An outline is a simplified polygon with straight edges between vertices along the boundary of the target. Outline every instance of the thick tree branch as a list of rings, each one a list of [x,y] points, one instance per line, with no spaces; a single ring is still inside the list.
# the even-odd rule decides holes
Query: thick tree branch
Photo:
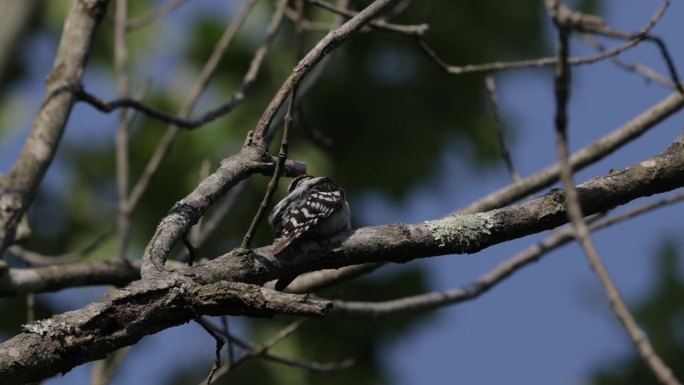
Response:
[[[65,288],[94,285],[111,285],[122,286],[140,278],[140,262],[131,262],[119,260],[93,261],[29,268],[14,268],[0,271],[0,297],[29,293],[37,293],[61,290]]]
[[[36,117],[30,134],[17,160],[12,167],[7,177],[0,195],[0,256],[13,241],[18,221],[31,203],[38,187],[55,154],[75,99],[73,95],[65,93],[54,97],[44,104]],[[56,89],[67,84],[79,84],[90,50],[90,46],[95,32],[107,9],[108,0],[80,0],[73,2],[66,20],[53,68],[48,76],[44,94],[46,99]]]
[[[61,372],[65,372],[82,363],[103,358],[112,351],[135,343],[143,337],[167,328],[188,322],[200,315],[246,315],[260,317],[268,317],[278,314],[323,316],[331,305],[328,301],[310,300],[301,295],[280,293],[252,285],[233,282],[220,282],[204,285],[188,280],[176,281],[169,278],[152,281],[138,281],[95,302],[78,311],[65,313],[24,327],[24,332],[0,345],[0,383],[8,385],[25,383],[42,379]]]
[[[225,194],[228,190],[242,180],[256,173],[272,173],[274,169],[275,159],[266,153],[265,149],[257,145],[246,145],[239,153],[224,160],[219,168],[212,174],[201,182],[188,196],[176,203],[169,213],[160,223],[144,252],[141,273],[143,278],[151,277],[160,272],[164,271],[164,263],[173,246],[178,241],[183,238],[215,201]],[[294,176],[306,170],[303,164],[296,162],[286,162],[285,175]]]
[[[469,284],[462,287],[441,291],[437,291],[385,301],[375,302],[334,300],[331,315],[375,318],[415,312],[427,311],[446,306],[476,299],[521,269],[535,262],[556,249],[575,240],[575,234],[571,226],[567,226],[556,230],[543,240],[528,247],[501,263]],[[593,232],[664,206],[684,200],[684,192],[669,197],[645,204],[612,216],[591,222],[589,228]]]
[[[327,241],[305,244],[299,257],[278,259],[270,256],[270,246],[257,249],[255,254],[234,251],[221,258],[187,269],[174,269],[207,282],[214,282],[226,279],[257,283],[263,283],[285,276],[323,269],[332,269],[365,263],[404,262],[412,259],[454,253],[472,253],[497,243],[552,228],[565,222],[563,191],[557,190],[542,197],[518,205],[479,214],[452,215],[440,220],[428,222],[439,228],[452,226],[456,233],[463,232],[463,237],[441,247],[424,224],[400,224],[361,228]],[[602,212],[640,197],[670,190],[684,186],[684,156],[682,152],[684,136],[664,153],[623,170],[613,170],[610,175],[593,179],[577,187],[587,214]],[[102,284],[122,284],[138,277],[133,269],[114,263],[85,262],[40,268],[0,270],[0,296],[18,293],[51,291],[74,286]],[[316,272],[312,282],[302,283],[302,288],[295,291],[305,291],[326,281],[338,272]],[[170,221],[176,227],[181,223]],[[210,189],[219,185],[209,184]]]
[[[452,215],[440,220],[427,222],[438,228],[452,226],[456,233],[463,232],[462,237],[442,246],[431,234],[425,224],[400,224],[361,228],[326,241],[305,244],[297,258],[275,258],[270,255],[270,246],[257,249],[255,254],[234,251],[222,257],[188,269],[174,268],[178,271],[206,282],[229,280],[263,283],[286,276],[324,269],[332,269],[365,263],[404,262],[413,259],[453,253],[472,253],[497,243],[552,228],[565,222],[563,191],[556,190],[542,197],[517,205],[478,214]],[[664,153],[623,170],[613,170],[610,175],[593,179],[578,187],[586,214],[602,212],[640,197],[662,192],[684,186],[684,134],[681,139]],[[116,263],[84,262],[75,264],[40,268],[0,270],[0,295],[10,295],[17,293],[50,291],[75,286],[101,284],[121,284],[138,277],[134,270]],[[316,286],[338,272],[315,272],[313,282],[302,283],[301,292]],[[482,225],[479,229],[473,226]]]
[[[553,228],[566,222],[564,191],[554,190],[544,196],[515,205],[482,213],[461,215],[453,214],[441,219],[415,224],[396,224],[361,228],[323,241],[308,242],[292,248],[291,255],[275,259],[271,254],[272,245],[257,249],[252,253],[242,252],[232,252],[201,265],[186,269],[187,273],[213,281],[224,279],[260,284],[284,276],[298,275],[309,271],[334,268],[365,263],[384,262],[406,262],[413,259],[449,254],[473,253],[496,244]],[[667,191],[684,186],[684,154],[681,142],[676,142],[665,152],[622,170],[615,170],[606,176],[594,178],[577,186],[585,215],[606,211],[637,198]]]
[[[552,228],[567,222],[564,192],[557,189],[542,197],[517,205],[482,213],[451,216],[418,224],[400,224],[363,228],[325,240],[308,242],[293,250],[289,256],[277,259],[271,255],[272,245],[251,251],[240,249],[201,265],[180,269],[174,275],[155,275],[155,279],[138,281],[79,310],[56,316],[31,329],[44,334],[24,333],[0,345],[0,382],[10,384],[36,379],[35,372],[47,376],[70,368],[85,361],[101,358],[113,350],[135,343],[145,335],[194,319],[198,315],[240,314],[258,316],[281,314],[323,314],[328,303],[305,301],[305,297],[278,293],[238,282],[259,284],[274,279],[315,270],[371,262],[405,262],[413,259],[455,253],[473,253],[495,244]],[[576,187],[585,214],[602,212],[640,197],[662,192],[684,186],[684,143],[678,141],[662,154],[603,177],[596,177]],[[208,202],[226,182],[219,182],[221,170],[203,181],[193,194],[177,205],[161,226],[173,233],[178,231],[201,211],[203,205],[194,194],[204,191]],[[151,243],[160,242],[168,235],[158,233]],[[267,169],[272,172],[272,163]]]

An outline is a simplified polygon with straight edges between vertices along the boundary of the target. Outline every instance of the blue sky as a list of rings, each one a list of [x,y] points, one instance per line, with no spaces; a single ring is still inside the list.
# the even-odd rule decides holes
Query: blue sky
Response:
[[[477,300],[438,311],[430,323],[386,347],[385,356],[396,384],[440,383],[491,384],[578,384],[595,368],[632,350],[631,344],[613,316],[600,288],[578,246],[573,244],[553,252],[538,263],[526,268]],[[656,84],[645,84],[643,78],[617,69],[609,62],[574,69],[569,129],[572,149],[577,149],[606,134],[671,93]],[[500,104],[504,115],[515,128],[515,134],[510,142],[513,160],[524,177],[557,160],[553,144],[553,94],[551,73],[547,70],[525,70],[496,75]],[[355,202],[355,213],[365,213],[367,223],[416,222],[445,215],[506,184],[509,180],[502,164],[499,170],[475,173],[456,156],[445,154],[442,160],[442,183],[415,190],[400,207],[387,205],[380,198],[364,197]],[[602,231],[594,236],[597,247],[628,303],[634,303],[644,296],[654,279],[654,252],[664,236],[680,237],[678,225],[683,207],[678,205]],[[149,378],[163,379],[166,364],[210,367],[214,343],[198,326],[190,324],[147,337],[132,349],[114,384],[146,384]],[[545,235],[541,234],[490,248],[474,255],[448,256],[419,261],[429,272],[434,289],[453,288],[469,282],[499,262]],[[660,152],[681,132],[683,115],[681,111],[624,149],[576,175],[577,181],[604,174],[611,168],[622,168]],[[607,1],[606,19],[610,26],[633,31],[639,29],[654,12],[657,3],[632,0]],[[674,1],[667,14],[653,32],[665,39],[676,63],[684,63],[684,46],[677,40],[683,33],[684,4]],[[86,288],[45,295],[67,309],[86,303],[100,296],[103,288]],[[625,61],[646,64],[665,74],[665,67],[655,47],[646,44],[621,56]],[[84,365],[61,377],[46,381],[51,385],[88,383],[91,365]],[[42,82],[23,85],[19,91],[28,101],[25,127],[29,126],[31,113],[36,110]],[[19,133],[1,147],[0,164],[5,171],[16,155],[25,135]],[[55,48],[36,38],[35,51],[51,59]],[[47,73],[51,60],[34,61],[32,72]],[[572,54],[593,54],[575,39],[572,44]],[[179,350],[192,359],[177,360]],[[197,5],[216,3],[198,0]]]
[[[397,384],[440,383],[487,384],[579,384],[595,368],[631,352],[633,348],[614,316],[579,246],[572,244],[551,253],[540,262],[526,268],[475,301],[440,310],[435,322],[395,344],[387,351]],[[576,150],[604,135],[669,95],[670,91],[654,84],[646,84],[642,77],[616,69],[609,61],[574,69],[569,128],[571,148]],[[515,136],[511,148],[513,160],[524,177],[557,160],[553,143],[553,118],[554,108],[552,75],[549,71],[525,70],[496,76],[502,111],[515,122]],[[683,206],[679,204],[596,233],[593,239],[609,270],[628,303],[638,302],[654,282],[654,253],[665,235],[681,239],[681,218]],[[474,175],[468,168],[458,164],[458,158],[444,158],[444,185],[434,190],[417,190],[404,210],[388,213],[381,220],[414,222],[442,215],[502,186],[507,180],[503,164],[498,173]],[[468,282],[545,234],[541,234],[490,248],[474,255],[440,257],[420,262],[428,266],[436,290],[456,287]],[[679,112],[618,152],[576,175],[577,182],[607,173],[610,168],[622,168],[663,151],[681,131],[683,114]],[[657,2],[629,1],[607,1],[606,21],[613,27],[631,31],[637,31],[654,12]],[[652,32],[664,38],[681,73],[684,60],[684,48],[677,39],[683,34],[684,3],[673,2],[667,14]],[[621,56],[625,61],[645,64],[665,74],[665,65],[654,46],[644,45]],[[594,54],[575,39],[570,50],[575,55]],[[367,207],[378,207],[379,201]]]

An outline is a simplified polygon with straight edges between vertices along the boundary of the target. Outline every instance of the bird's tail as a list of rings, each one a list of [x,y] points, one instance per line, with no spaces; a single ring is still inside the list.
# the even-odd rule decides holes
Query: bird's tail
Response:
[[[286,248],[293,242],[295,238],[293,237],[287,237],[289,238],[284,238],[277,241],[275,244],[273,251],[273,255],[276,256],[284,251],[285,247]]]

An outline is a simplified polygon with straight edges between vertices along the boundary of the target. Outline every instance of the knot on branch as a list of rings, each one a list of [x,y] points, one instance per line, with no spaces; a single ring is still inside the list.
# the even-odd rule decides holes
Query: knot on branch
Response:
[[[192,206],[185,203],[183,199],[179,200],[181,201],[176,202],[173,206],[169,211],[168,214],[177,214],[185,218],[187,218],[194,222],[200,217],[202,213],[196,208]]]

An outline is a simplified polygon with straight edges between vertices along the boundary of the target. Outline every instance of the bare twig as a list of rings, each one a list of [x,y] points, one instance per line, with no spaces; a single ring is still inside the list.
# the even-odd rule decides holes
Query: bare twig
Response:
[[[262,220],[278,185],[282,172],[283,166],[287,158],[289,143],[289,133],[294,119],[292,115],[297,88],[294,86],[291,92],[287,111],[285,121],[283,136],[278,157],[273,175],[268,185],[266,193],[252,222],[241,244],[242,248],[250,248],[252,238],[260,221]]]
[[[513,69],[526,68],[535,68],[555,65],[559,62],[556,56],[537,59],[524,60],[512,62],[497,62],[481,64],[460,66],[455,66],[447,64],[428,44],[422,37],[417,37],[417,42],[422,51],[431,61],[448,74],[457,75],[487,72],[493,72]],[[664,46],[659,39],[648,35],[649,32],[663,15],[668,4],[666,0],[657,10],[640,31],[634,34],[626,34],[621,37],[628,40],[627,42],[614,48],[605,51],[595,56],[568,58],[568,64],[573,66],[578,65],[590,64],[613,57],[635,46],[645,39],[652,40],[661,47],[661,52],[665,52],[663,55],[674,78],[677,78],[676,71],[673,72],[674,67],[667,53],[667,50],[663,51]],[[592,30],[592,32],[600,31],[602,30]]]
[[[242,362],[254,357],[259,357],[287,365],[318,372],[323,372],[338,371],[349,367],[353,365],[354,361],[349,359],[340,362],[322,363],[307,360],[295,359],[276,354],[270,351],[271,348],[297,330],[306,319],[300,319],[293,322],[279,331],[279,332],[266,342],[260,345],[254,344],[235,336],[229,337],[248,351],[241,356],[238,361],[243,360]]]
[[[247,361],[252,358],[265,356],[269,354],[269,350],[278,343],[288,337],[300,327],[306,319],[301,318],[294,321],[280,330],[276,334],[263,344],[259,345],[253,344],[233,335],[229,334],[223,335],[230,341],[235,342],[247,350],[230,365],[225,365],[219,369],[216,373],[215,379],[217,380],[246,362]]]
[[[192,227],[189,237],[189,241],[195,246],[195,250],[199,248],[198,243],[202,233],[204,225],[204,217],[202,217],[195,226]],[[210,159],[205,159],[201,164],[200,168],[199,177],[198,183],[205,179],[209,176],[211,165]]]
[[[253,358],[261,358],[284,364],[290,366],[298,367],[312,371],[323,372],[338,371],[349,367],[353,365],[354,361],[350,359],[340,362],[322,363],[299,359],[290,358],[271,352],[270,349],[278,343],[286,338],[296,331],[306,319],[298,319],[280,330],[271,338],[263,344],[257,344],[250,342],[231,334],[223,334],[227,339],[234,342],[238,345],[247,350],[231,365],[224,365],[216,372],[215,381],[231,372],[244,363]],[[220,333],[222,332],[214,327],[214,331]]]
[[[684,86],[681,82],[674,62],[665,44],[661,38],[648,33],[651,28],[660,20],[669,6],[671,0],[663,0],[660,6],[644,28],[636,33],[631,33],[615,30],[604,25],[597,26],[587,25],[573,25],[573,30],[591,33],[624,40],[642,40],[649,41],[655,44],[659,51],[667,67],[674,86],[680,93],[684,94]],[[601,52],[606,51],[604,47]]]
[[[82,260],[94,251],[110,236],[110,231],[97,237],[92,243],[81,250],[58,255],[45,255],[32,251],[26,249],[18,245],[12,245],[8,250],[9,253],[33,265],[55,265],[73,263]]]
[[[131,192],[130,199],[130,206],[132,210],[136,207],[154,175],[169,152],[180,130],[182,121],[190,116],[199,98],[203,94],[221,59],[254,6],[257,0],[248,0],[230,22],[192,87],[188,97],[179,112],[179,119],[166,120],[172,124],[167,130]],[[246,91],[250,83],[243,81],[237,92],[232,95],[227,103],[207,113],[203,116],[193,121],[194,127],[198,127],[226,114],[242,102]]]
[[[214,330],[205,320],[200,317],[194,320],[215,340],[215,357],[214,362],[210,371],[204,383],[207,385],[212,384],[213,378],[217,371],[221,366],[221,350],[225,342]]]
[[[423,36],[429,28],[428,24],[410,25],[393,24],[382,20],[375,20],[367,24],[371,27],[382,30],[413,36]],[[342,8],[338,7],[322,0],[306,0],[310,3],[327,10],[346,17],[349,18],[353,17],[358,13]]]
[[[561,177],[565,190],[567,213],[579,241],[588,259],[591,266],[604,289],[615,314],[641,355],[661,383],[671,385],[680,384],[672,372],[657,354],[627,308],[617,287],[608,273],[592,242],[589,229],[585,221],[577,190],[573,184],[572,170],[569,161],[567,138],[567,106],[569,98],[570,67],[568,63],[568,48],[569,29],[558,21],[554,20],[559,33],[558,46],[558,62],[555,73],[555,82],[556,116],[555,122],[556,144],[561,170]],[[560,1],[555,1],[557,6]]]
[[[679,77],[678,72],[669,52],[661,38],[649,35],[647,35],[644,39],[654,42],[657,46],[662,55],[667,67],[673,82],[676,88],[680,93],[684,95],[684,85],[681,81]]]
[[[442,70],[451,75],[459,75],[481,73],[489,73],[508,70],[526,68],[535,68],[552,66],[557,63],[557,57],[548,57],[536,59],[523,60],[511,62],[495,62],[480,64],[457,66],[448,64],[442,59],[438,55],[423,39],[417,39],[418,44],[424,54]],[[596,55],[585,57],[580,57],[570,58],[568,61],[570,65],[581,65],[593,63],[610,58],[619,54],[624,51],[633,47],[639,43],[636,39],[619,46]]]
[[[607,135],[572,154],[569,160],[573,170],[579,170],[607,156],[625,144],[638,137],[661,121],[670,116],[684,107],[684,97],[676,91],[660,102],[630,120]],[[509,185],[484,197],[461,209],[458,213],[472,213],[491,210],[505,205],[548,186],[558,181],[560,168],[558,162],[520,181]]]
[[[195,260],[198,260],[197,250],[190,241],[187,236],[183,236],[182,240],[189,254],[188,262],[188,266],[192,266],[193,265]]]
[[[217,372],[216,379],[223,377],[242,364],[253,358],[260,358],[290,366],[297,367],[315,372],[333,372],[348,368],[354,364],[354,360],[350,359],[344,360],[340,362],[317,362],[287,357],[270,351],[275,344],[287,337],[299,327],[298,321],[296,321],[280,330],[269,342],[259,345],[231,334],[223,334],[228,341],[232,341],[237,345],[247,350],[238,360],[234,366],[228,365],[222,366]],[[221,331],[214,329],[220,333]]]
[[[492,112],[497,139],[503,160],[514,182],[519,182],[521,178],[514,165],[506,143],[503,123],[500,115],[494,79],[493,79],[492,75],[486,75],[485,80],[486,88],[488,92],[490,105]]]
[[[233,340],[227,337],[227,365],[233,365],[235,357]],[[221,316],[222,329],[223,335],[230,336],[229,321],[229,316]]]
[[[93,366],[90,385],[110,385],[111,380],[126,354],[127,354],[130,348],[126,347],[118,350],[104,359],[96,361]]]
[[[638,63],[632,64],[627,63],[616,57],[611,60],[617,66],[622,69],[642,75],[649,81],[653,81],[666,87],[674,89],[676,88],[676,84],[651,68]],[[600,52],[604,52],[607,48],[590,34],[583,33],[580,36],[587,44],[595,48]]]
[[[117,250],[115,255],[121,259],[126,259],[130,233],[130,217],[132,213],[128,210],[129,176],[129,136],[130,122],[127,118],[127,109],[120,109],[118,116],[118,124],[115,137],[116,159],[116,180],[118,201],[117,208]],[[125,27],[127,15],[128,0],[117,0],[116,5],[114,31],[114,57],[117,82],[117,97],[124,98],[129,97],[129,81],[127,65],[127,59],[126,34]]]
[[[321,270],[303,274],[297,277],[293,282],[289,284],[286,291],[294,293],[307,293],[316,291],[372,272],[385,265],[384,263],[369,263],[365,264],[348,266],[337,269]]]
[[[128,32],[149,26],[157,20],[189,1],[190,0],[168,0],[168,1],[152,9],[140,16],[127,21],[126,26],[126,31]]]
[[[302,104],[302,102],[306,96],[315,86],[325,72],[332,59],[332,53],[331,53],[324,56],[310,72],[304,81],[298,87],[299,101],[295,101],[295,106],[298,111]],[[280,106],[268,127],[265,143],[270,143],[281,125],[286,110]],[[330,30],[340,28],[345,21],[344,16],[338,16],[337,20],[333,23],[333,27],[325,30],[326,33],[330,33]],[[347,8],[349,0],[338,0],[337,6],[343,8]]]
[[[309,72],[328,54],[351,35],[386,10],[390,6],[396,3],[399,0],[376,0],[370,5],[339,27],[331,31],[324,37],[317,44],[293,69],[290,75],[281,86],[265,110],[257,123],[254,133],[254,138],[257,142],[266,143],[269,135],[269,130],[277,113],[294,87],[298,85]]]

